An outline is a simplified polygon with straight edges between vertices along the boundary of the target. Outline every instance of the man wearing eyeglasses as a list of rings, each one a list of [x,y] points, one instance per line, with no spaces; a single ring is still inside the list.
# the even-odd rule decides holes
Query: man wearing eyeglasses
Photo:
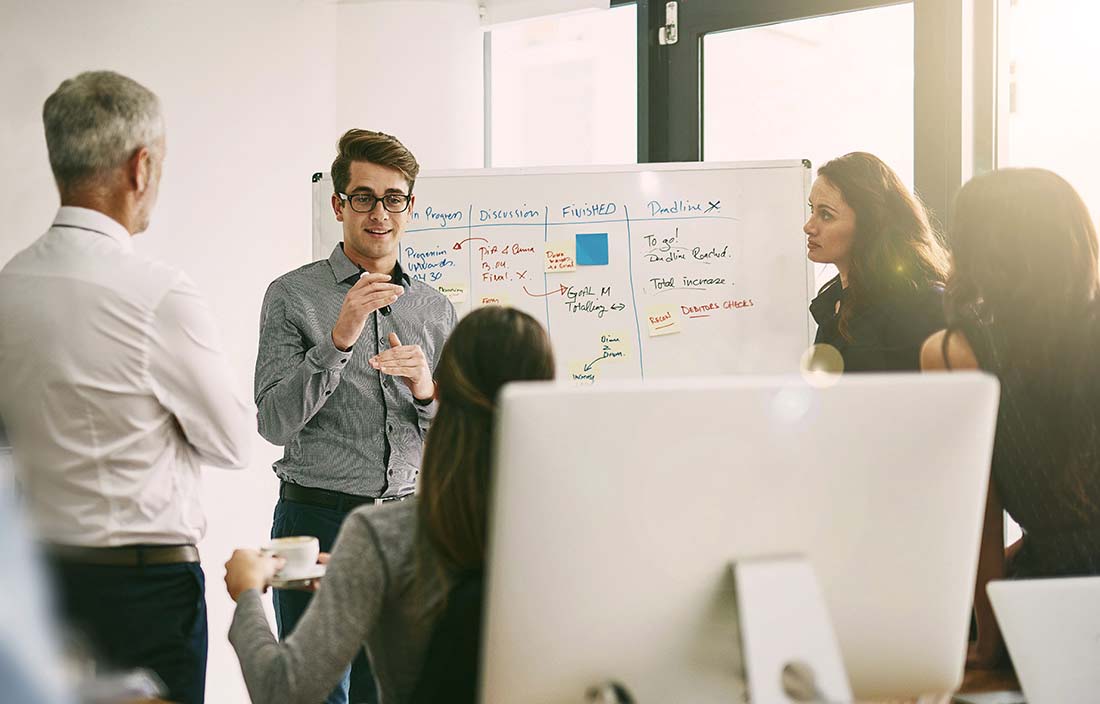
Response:
[[[343,240],[328,257],[285,274],[271,283],[263,303],[255,381],[259,431],[268,441],[284,447],[284,456],[273,465],[281,483],[271,536],[313,535],[319,538],[322,551],[330,551],[345,515],[360,505],[402,500],[413,494],[419,470],[423,440],[435,412],[433,371],[444,343],[457,321],[452,304],[432,287],[407,275],[398,260],[399,244],[414,205],[413,186],[420,167],[413,156],[394,136],[355,128],[342,135],[332,167],[334,214],[343,227]],[[280,638],[289,634],[305,609],[311,596],[304,592],[275,591],[274,603]],[[368,660],[360,653],[349,674],[353,702],[377,702]],[[326,702],[340,704],[347,702],[349,675],[332,693]]]

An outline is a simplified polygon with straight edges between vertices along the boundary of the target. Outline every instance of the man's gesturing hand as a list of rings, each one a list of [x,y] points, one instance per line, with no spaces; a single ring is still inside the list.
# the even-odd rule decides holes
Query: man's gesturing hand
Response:
[[[332,339],[337,350],[346,351],[353,346],[361,334],[368,316],[382,307],[393,303],[405,291],[401,286],[387,283],[392,277],[385,274],[368,273],[361,276],[360,280],[353,285],[346,295],[332,333]]]
[[[402,377],[415,398],[426,401],[434,396],[434,382],[431,369],[420,345],[402,345],[396,333],[390,333],[388,338],[391,348],[371,358],[369,362],[373,368],[385,374]]]

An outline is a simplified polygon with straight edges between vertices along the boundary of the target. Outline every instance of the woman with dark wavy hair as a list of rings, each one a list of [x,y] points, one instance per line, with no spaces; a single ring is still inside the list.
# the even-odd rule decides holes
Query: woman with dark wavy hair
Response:
[[[839,274],[821,289],[809,308],[819,327],[815,343],[836,348],[844,365],[840,371],[877,371],[918,370],[920,346],[931,333],[944,327],[942,296],[948,263],[948,254],[932,230],[924,207],[906,188],[894,171],[874,155],[863,152],[854,152],[832,160],[820,168],[810,194],[811,215],[804,227],[810,261],[835,264]],[[815,362],[831,367],[818,347]]]
[[[1054,173],[1040,169],[1005,169],[973,178],[958,194],[949,235],[953,264],[946,295],[947,329],[932,336],[921,351],[923,369],[981,369],[995,374],[1002,385],[975,601],[979,637],[969,656],[972,664],[994,664],[1003,648],[984,586],[991,579],[1100,575],[1100,357],[1100,281],[1097,234],[1086,206],[1071,185]],[[1006,550],[1003,541],[1003,509],[1023,528],[1023,538]]]
[[[334,547],[323,583],[291,635],[279,643],[271,632],[259,597],[280,567],[280,559],[251,550],[237,550],[227,564],[226,587],[237,604],[230,634],[253,703],[298,702],[316,704],[333,688],[360,648],[367,647],[382,703],[405,704],[411,700],[428,653],[429,640],[456,582],[481,570],[485,561],[487,506],[496,397],[502,386],[511,381],[553,379],[554,362],[548,335],[534,318],[515,309],[493,306],[476,310],[461,320],[445,344],[435,374],[438,409],[426,441],[417,495],[408,501],[357,508],[344,523]],[[464,659],[467,653],[447,653]]]

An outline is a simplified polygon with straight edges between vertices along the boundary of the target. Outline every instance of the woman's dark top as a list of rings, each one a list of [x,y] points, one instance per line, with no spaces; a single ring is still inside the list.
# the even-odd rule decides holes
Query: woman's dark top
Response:
[[[481,631],[483,607],[483,574],[479,571],[458,576],[448,596],[447,604],[437,622],[427,649],[423,666],[410,704],[435,704],[442,701],[451,704],[477,704],[478,668],[481,652]]]
[[[943,307],[943,287],[931,285],[925,289],[891,293],[873,302],[849,320],[849,339],[842,336],[839,329],[839,311],[845,304],[846,292],[838,275],[822,287],[817,297],[811,302],[810,311],[818,325],[815,343],[831,345],[839,351],[843,359],[845,372],[882,371],[920,371],[920,347],[929,336],[945,327]]]
[[[1025,532],[1022,546],[1008,569],[1011,577],[1042,577],[1100,575],[1100,396],[1100,346],[1100,324],[1094,311],[1082,319],[1073,341],[1085,361],[1085,373],[1067,367],[1044,371],[1043,377],[1002,362],[1005,340],[997,326],[970,319],[958,326],[973,350],[981,369],[997,375],[1001,385],[999,410],[990,476],[1005,509]]]

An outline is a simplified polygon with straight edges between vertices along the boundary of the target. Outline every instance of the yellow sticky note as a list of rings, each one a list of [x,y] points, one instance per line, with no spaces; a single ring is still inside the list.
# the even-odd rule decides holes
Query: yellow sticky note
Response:
[[[501,295],[482,295],[479,300],[479,305],[485,306],[486,305],[492,305],[507,306],[511,304],[507,296]]]
[[[647,320],[650,336],[659,336],[677,333],[680,331],[680,321],[678,313],[675,307],[669,306],[651,307],[647,313]]]
[[[576,271],[576,261],[575,242],[557,242],[545,244],[545,273],[566,272],[572,272]]]
[[[442,284],[437,287],[437,290],[449,299],[453,303],[464,303],[467,299],[467,286],[460,284]]]
[[[594,384],[597,376],[597,371],[595,367],[584,361],[575,361],[570,363],[569,368],[569,379],[574,385],[585,386]]]

